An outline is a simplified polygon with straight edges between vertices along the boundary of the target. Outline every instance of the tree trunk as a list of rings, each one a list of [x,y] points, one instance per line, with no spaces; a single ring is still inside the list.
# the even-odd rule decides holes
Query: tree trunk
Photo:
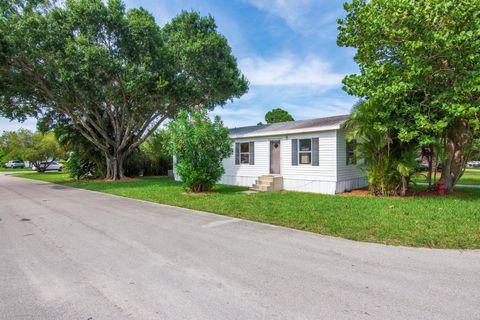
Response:
[[[400,196],[404,197],[405,196],[407,195],[409,183],[409,178],[405,176],[402,175],[401,180],[401,187]]]
[[[428,170],[427,177],[428,185],[429,189],[432,189],[432,183],[434,171],[436,170],[436,163],[434,168],[434,159],[435,153],[434,146],[432,145],[430,145],[429,150],[427,157],[428,163]]]
[[[447,192],[452,192],[455,185],[463,174],[468,160],[466,156],[467,148],[472,139],[471,131],[469,132],[468,124],[464,121],[458,121],[460,122],[447,130],[447,134],[445,142],[445,159],[442,171],[441,179],[447,188]]]
[[[113,155],[106,154],[108,155],[105,155],[106,159],[106,174],[105,179],[108,180],[120,180],[124,178],[124,174],[123,163],[126,155],[117,153]]]

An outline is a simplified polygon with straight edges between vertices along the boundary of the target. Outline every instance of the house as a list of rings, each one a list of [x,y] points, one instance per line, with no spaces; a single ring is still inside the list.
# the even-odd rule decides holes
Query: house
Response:
[[[223,161],[225,172],[220,181],[221,184],[248,186],[260,191],[281,190],[287,190],[328,194],[333,194],[367,186],[367,176],[359,167],[360,163],[356,158],[353,150],[355,142],[348,142],[342,124],[348,119],[348,115],[332,117],[235,128],[230,130],[230,135],[234,142],[234,154]]]

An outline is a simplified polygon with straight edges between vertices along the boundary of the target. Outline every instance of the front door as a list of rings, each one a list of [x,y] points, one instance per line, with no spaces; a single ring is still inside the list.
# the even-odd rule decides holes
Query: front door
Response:
[[[273,174],[280,174],[280,140],[273,140],[275,141],[270,141],[270,173]]]

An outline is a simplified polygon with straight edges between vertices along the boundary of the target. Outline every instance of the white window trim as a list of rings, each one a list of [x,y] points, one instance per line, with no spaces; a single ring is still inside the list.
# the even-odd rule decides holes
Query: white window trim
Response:
[[[299,138],[298,141],[297,151],[297,155],[298,159],[297,158],[298,165],[307,166],[311,166],[312,164],[312,155],[313,157],[312,148],[313,144],[312,143],[312,138]],[[310,140],[310,151],[300,151],[301,140]],[[300,154],[303,153],[310,153],[310,162],[308,163],[301,163],[300,158]]]
[[[240,147],[239,160],[239,165],[250,165],[250,142],[240,142]],[[242,163],[242,155],[244,154],[248,155],[248,162],[244,163]],[[248,151],[246,152],[242,152],[242,144],[247,144],[248,148]]]

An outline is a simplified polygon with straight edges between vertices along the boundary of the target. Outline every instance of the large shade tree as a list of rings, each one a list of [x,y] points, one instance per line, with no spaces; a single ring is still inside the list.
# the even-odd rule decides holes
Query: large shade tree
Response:
[[[455,1],[433,0],[418,1],[412,0],[355,0],[345,4],[346,18],[339,20],[340,33],[337,40],[339,45],[356,48],[355,60],[361,72],[347,76],[344,80],[345,92],[371,102],[367,105],[375,105],[378,111],[374,120],[370,125],[380,133],[395,132],[394,138],[406,143],[415,143],[422,147],[436,144],[440,136],[445,148],[444,167],[442,177],[450,191],[463,173],[471,151],[471,147],[479,128],[480,106],[480,2],[476,0],[465,0]]]
[[[237,64],[225,37],[219,34],[213,18],[200,16],[197,12],[183,12],[163,27],[159,27],[152,16],[143,9],[126,9],[120,0],[67,0],[63,6],[56,6],[46,0],[8,0],[0,5],[0,115],[21,120],[29,116],[39,117],[46,116],[53,120],[58,119],[72,126],[101,151],[106,161],[106,179],[123,179],[123,160],[168,118],[173,117],[182,109],[187,109],[199,103],[211,109],[245,93],[249,85],[238,69]]]

